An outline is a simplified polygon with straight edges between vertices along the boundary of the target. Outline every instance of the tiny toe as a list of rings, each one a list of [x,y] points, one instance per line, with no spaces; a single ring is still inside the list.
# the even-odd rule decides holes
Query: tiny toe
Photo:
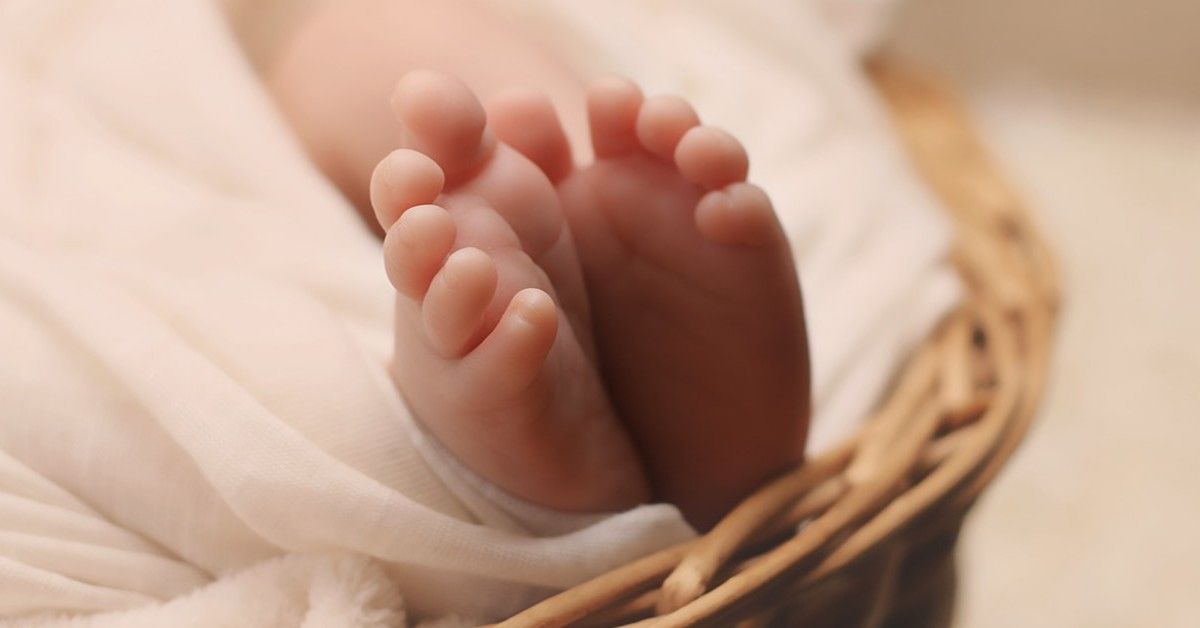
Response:
[[[456,180],[468,174],[492,149],[494,141],[487,129],[487,119],[485,111],[475,94],[461,81],[449,75],[430,71],[413,71],[401,78],[393,92],[392,106],[405,131],[406,142],[410,147],[428,155],[444,170],[448,180]]]
[[[569,174],[573,169],[571,149],[560,120],[551,100],[545,95],[535,91],[514,89],[502,93],[489,100],[487,106],[489,125],[500,140],[512,147],[538,166],[552,182],[557,182]]]
[[[515,295],[495,328],[464,361],[463,375],[484,398],[501,401],[528,389],[538,377],[557,335],[558,313],[553,299],[544,291],[534,288],[526,288]]]
[[[776,241],[782,241],[782,231],[770,200],[766,193],[759,187],[748,183],[735,183],[723,189],[710,192],[703,196],[697,205],[695,219],[698,230],[711,241],[727,245],[760,246]]]
[[[447,211],[435,205],[419,205],[406,210],[388,231],[384,240],[385,267],[390,281],[397,290],[408,297],[419,300],[423,298],[432,280],[448,255],[456,237],[456,227],[453,219]]]
[[[640,89],[631,81],[621,78],[605,78],[592,82],[587,91],[587,107],[589,124],[593,148],[596,158],[605,158],[616,157],[636,151],[639,147],[637,136],[637,118],[643,99]]]
[[[434,349],[445,357],[458,357],[469,351],[474,341],[478,340],[486,311],[496,291],[498,276],[494,260],[486,253],[476,248],[465,248],[456,251],[447,258],[445,264],[432,281],[422,304],[422,316],[426,333]]]
[[[400,149],[392,152],[377,165],[372,175],[370,185],[370,198],[378,221],[386,232],[408,208],[433,202],[441,192],[444,184],[444,176],[440,167],[430,158],[414,150]]]
[[[651,153],[665,160],[672,161],[678,143],[687,131],[699,125],[699,117],[689,103],[680,97],[667,95],[648,98],[640,109],[636,122],[636,130],[638,138],[644,148]]]
[[[744,181],[748,172],[748,157],[746,151],[738,140],[723,130],[707,126],[699,126],[687,131],[680,140],[675,150],[675,162],[681,173],[688,180],[709,189],[717,189],[736,182]]]

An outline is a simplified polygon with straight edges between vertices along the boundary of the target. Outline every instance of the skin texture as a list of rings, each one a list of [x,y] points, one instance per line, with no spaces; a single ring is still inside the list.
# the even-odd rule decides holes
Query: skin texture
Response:
[[[391,153],[374,171],[371,196],[385,235],[386,268],[397,290],[396,353],[394,379],[417,416],[469,467],[511,493],[549,507],[581,511],[618,510],[648,499],[646,478],[628,435],[615,414],[597,370],[581,270],[555,188],[535,164],[492,136],[481,104],[464,84],[446,75],[416,71],[402,78],[392,100],[409,148]]]
[[[421,68],[457,75],[487,102],[514,86],[536,89],[551,96],[577,134],[571,138],[582,143],[586,138],[583,99],[584,82],[487,11],[485,4],[464,0],[355,0],[351,2],[322,2],[301,22],[273,56],[266,81],[270,91],[314,162],[372,224],[367,192],[373,167],[405,140],[388,101],[399,77]]]
[[[721,130],[701,125],[687,104],[670,96],[644,100],[637,87],[622,79],[596,81],[588,90],[588,108],[597,160],[564,180],[559,191],[579,248],[593,313],[601,367],[617,408],[645,456],[655,497],[678,505],[693,524],[705,529],[747,493],[800,458],[807,425],[809,372],[800,291],[788,246],[766,193],[745,181],[748,165],[745,151],[736,140]]]
[[[800,458],[807,430],[809,372],[800,290],[787,244],[766,193],[745,181],[749,162],[740,142],[721,130],[705,126],[686,102],[671,96],[646,97],[625,79],[601,79],[582,89],[509,33],[487,30],[468,15],[463,22],[497,51],[492,68],[506,68],[548,89],[502,88],[502,75],[466,82],[438,72],[407,72],[405,50],[394,50],[359,88],[345,82],[345,66],[362,60],[338,50],[345,33],[384,33],[394,6],[373,17],[339,10],[302,31],[271,81],[273,92],[314,159],[384,233],[385,268],[397,292],[395,381],[416,415],[466,466],[515,495],[543,505],[575,511],[613,511],[652,499],[676,503],[695,526],[705,529],[747,492]],[[427,39],[358,46],[378,54],[380,46],[427,47],[413,57],[452,71],[455,61]],[[589,138],[596,158],[580,169],[571,158],[581,137]],[[450,2],[427,10],[451,24],[457,4]],[[378,73],[392,76],[393,91],[379,96]],[[486,108],[476,96],[476,86],[488,96]]]

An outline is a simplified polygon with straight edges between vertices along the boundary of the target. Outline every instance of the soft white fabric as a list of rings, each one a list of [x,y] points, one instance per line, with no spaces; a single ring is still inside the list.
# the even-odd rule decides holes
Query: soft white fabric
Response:
[[[465,472],[416,426],[388,381],[391,292],[382,274],[379,244],[306,161],[267,100],[213,6],[202,0],[11,0],[0,3],[0,618],[43,625],[184,625],[207,612],[227,626],[401,625],[400,594],[411,617],[493,618],[692,533],[673,508],[654,504],[611,516],[570,516],[519,503]],[[754,176],[772,191],[797,249],[809,307],[818,407],[815,442],[824,444],[859,421],[903,355],[955,299],[955,283],[943,264],[946,228],[900,161],[848,57],[825,38],[821,24],[799,3],[764,1],[750,3],[684,2],[526,3],[519,8],[567,41],[580,66],[622,71],[693,96],[707,117],[744,135],[755,157]],[[73,623],[53,617],[99,613]]]
[[[324,554],[291,554],[273,559],[162,604],[76,616],[48,613],[11,621],[4,625],[16,628],[47,628],[56,627],[89,628],[210,628],[216,626],[296,626],[302,628],[386,628],[404,625],[403,601],[398,587],[375,562],[360,556]],[[448,621],[442,624],[448,628],[461,622]]]
[[[897,0],[807,0],[813,6],[818,16],[831,30],[837,39],[852,53],[863,54],[870,52],[879,44],[885,32],[893,11],[900,2]]]

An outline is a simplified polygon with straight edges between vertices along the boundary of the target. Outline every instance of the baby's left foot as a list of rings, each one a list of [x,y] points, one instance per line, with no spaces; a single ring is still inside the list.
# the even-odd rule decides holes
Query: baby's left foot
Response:
[[[387,272],[397,291],[394,378],[418,419],[469,468],[511,493],[544,506],[577,511],[605,511],[632,507],[648,498],[646,478],[626,432],[615,415],[594,363],[587,304],[574,246],[555,189],[541,169],[507,145],[495,141],[480,103],[465,85],[445,75],[417,71],[400,80],[393,104],[406,131],[408,150],[397,150],[379,164],[372,179],[371,199],[384,230]]]

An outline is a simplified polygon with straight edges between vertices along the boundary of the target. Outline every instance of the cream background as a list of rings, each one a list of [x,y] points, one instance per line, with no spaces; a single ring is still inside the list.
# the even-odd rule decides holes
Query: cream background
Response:
[[[1060,330],[1055,377],[1039,425],[968,524],[964,542],[964,578],[959,625],[969,628],[1061,626],[1065,627],[1196,626],[1200,612],[1200,316],[1200,67],[1200,3],[1188,0],[1018,0],[1012,1],[914,0],[898,10],[892,46],[942,73],[964,93],[994,153],[1034,208],[1060,255],[1068,292]]]

